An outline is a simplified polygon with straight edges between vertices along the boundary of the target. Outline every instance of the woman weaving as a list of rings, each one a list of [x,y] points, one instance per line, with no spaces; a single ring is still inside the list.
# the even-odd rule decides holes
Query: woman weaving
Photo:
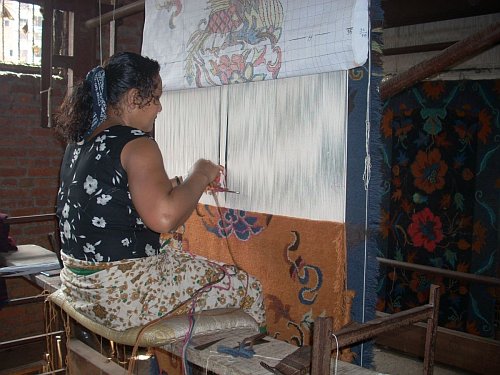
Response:
[[[169,179],[163,165],[162,156],[156,143],[148,134],[153,128],[155,118],[162,108],[159,100],[162,93],[162,84],[157,61],[132,53],[117,53],[104,66],[95,68],[66,97],[56,118],[57,129],[68,142],[61,168],[57,207],[57,212],[61,233],[61,255],[65,266],[61,272],[62,290],[76,309],[90,318],[113,329],[122,330],[145,324],[167,314],[186,313],[191,307],[190,301],[195,300],[195,311],[226,307],[241,307],[262,326],[265,320],[261,287],[258,281],[232,266],[224,266],[182,251],[182,244],[172,235],[167,235],[160,244],[160,233],[171,233],[189,218],[203,192],[222,172],[222,167],[203,159],[198,160],[192,167],[186,180]]]

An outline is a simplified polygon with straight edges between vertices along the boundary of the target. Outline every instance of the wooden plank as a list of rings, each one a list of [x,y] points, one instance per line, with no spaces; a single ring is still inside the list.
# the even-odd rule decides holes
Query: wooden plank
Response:
[[[72,338],[68,343],[68,368],[71,375],[87,375],[91,374],[112,375],[126,375],[127,371],[101,354],[91,348],[80,341]]]
[[[435,351],[435,362],[456,367],[471,372],[485,374],[500,374],[500,341],[480,337],[440,327],[438,327],[437,331]],[[375,339],[377,345],[388,347],[397,351],[423,358],[425,337],[427,325],[426,323],[417,323],[413,325],[390,332],[381,334]],[[382,316],[389,315],[377,312],[377,315]]]

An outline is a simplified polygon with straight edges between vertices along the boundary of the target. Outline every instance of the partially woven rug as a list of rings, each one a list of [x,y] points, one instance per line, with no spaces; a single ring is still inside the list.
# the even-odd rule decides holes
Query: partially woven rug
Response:
[[[263,285],[267,318],[267,327],[270,335],[299,346],[312,344],[312,323],[317,316],[332,316],[334,320],[334,329],[339,329],[349,322],[353,292],[346,290],[346,261],[344,224],[332,222],[307,220],[231,209],[221,208],[222,221],[216,206],[200,205],[187,222],[183,236],[183,244],[185,250],[216,260],[231,263],[235,262],[246,271],[259,279]]]

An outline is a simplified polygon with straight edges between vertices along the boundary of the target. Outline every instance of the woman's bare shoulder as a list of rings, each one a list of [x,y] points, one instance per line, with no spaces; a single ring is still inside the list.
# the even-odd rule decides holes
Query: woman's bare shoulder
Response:
[[[128,142],[123,149],[121,155],[121,162],[126,171],[131,168],[141,168],[149,166],[150,167],[158,163],[163,165],[161,152],[155,140],[149,137],[140,137]]]

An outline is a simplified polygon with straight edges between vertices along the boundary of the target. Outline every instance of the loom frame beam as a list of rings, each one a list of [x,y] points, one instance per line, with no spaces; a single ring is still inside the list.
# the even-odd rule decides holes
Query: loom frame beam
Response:
[[[141,0],[134,2],[115,9],[116,10],[102,14],[101,17],[95,17],[88,20],[84,23],[86,28],[90,29],[98,27],[102,24],[110,22],[114,19],[115,20],[129,16],[134,14],[139,13],[144,11],[145,4],[145,0]]]
[[[380,94],[382,101],[397,94],[407,88],[422,80],[440,73],[452,66],[462,61],[472,57],[496,44],[500,41],[500,22],[496,22],[488,26],[464,39],[453,44],[435,56],[417,64],[406,71],[380,84]]]
[[[464,281],[481,283],[498,287],[500,286],[500,279],[493,277],[480,275],[445,269],[413,263],[398,261],[391,259],[376,257],[377,261],[382,265],[411,270],[426,273],[438,275]]]

